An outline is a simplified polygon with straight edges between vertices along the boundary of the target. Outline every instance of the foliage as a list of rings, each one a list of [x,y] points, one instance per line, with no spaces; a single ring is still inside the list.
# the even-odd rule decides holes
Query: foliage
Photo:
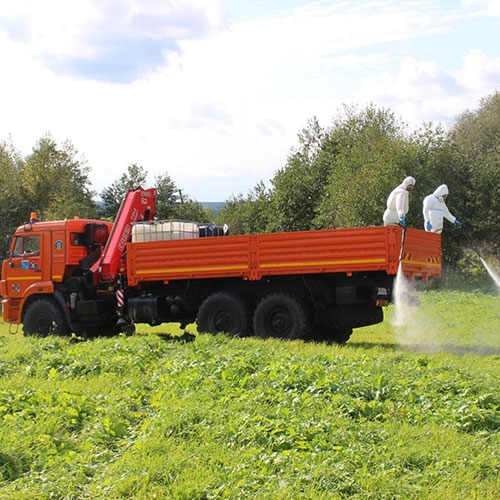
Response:
[[[85,161],[77,158],[78,153],[70,142],[64,142],[60,148],[51,136],[46,136],[38,141],[31,154],[26,158],[21,179],[21,189],[28,204],[45,219],[49,220],[70,218],[76,215],[83,217],[95,217],[96,209],[92,197],[94,193],[90,190],[89,168]]]
[[[49,134],[39,140],[29,155],[25,158],[15,151],[12,145],[4,143],[0,144],[0,193],[2,201],[0,208],[0,249],[3,257],[7,251],[6,237],[14,232],[15,228],[28,219],[30,212],[37,212],[44,220],[70,218],[76,215],[83,217],[96,217],[96,208],[92,198],[93,194],[90,188],[89,169],[84,159],[78,157],[78,153],[70,142],[66,142],[59,146]]]
[[[217,219],[220,224],[226,223],[230,226],[231,235],[242,234],[260,233],[265,232],[270,224],[270,214],[269,205],[271,194],[270,190],[266,188],[262,180],[247,194],[246,198],[241,194],[229,198],[221,209],[217,215]]]
[[[0,498],[12,500],[28,498],[85,499],[124,498],[237,498],[330,499],[429,498],[497,498],[500,469],[500,377],[498,296],[477,293],[428,292],[421,294],[423,315],[433,320],[420,343],[398,348],[387,323],[359,330],[345,347],[310,343],[200,335],[192,342],[156,335],[138,335],[75,343],[63,338],[0,338]],[[154,329],[166,333],[164,325]]]
[[[284,231],[380,225],[388,194],[409,174],[417,178],[417,184],[410,197],[410,210],[406,219],[410,226],[422,228],[422,201],[441,184],[448,184],[450,194],[447,203],[452,213],[464,223],[464,229],[456,232],[446,221],[442,239],[444,261],[454,270],[460,262],[466,262],[464,251],[474,245],[483,246],[500,239],[500,225],[497,215],[500,211],[500,92],[483,99],[477,111],[469,111],[458,117],[449,133],[440,126],[425,123],[415,130],[411,130],[389,110],[370,105],[363,109],[344,106],[328,128],[322,128],[316,118],[311,119],[298,136],[299,146],[290,155],[285,166],[277,171],[271,181],[273,187],[263,195],[250,191],[246,198],[242,195],[228,199],[224,216],[231,221],[236,232]],[[498,244],[493,251],[498,253]]]
[[[326,185],[326,179],[328,172],[328,166],[318,160],[322,150],[326,147],[325,142],[327,132],[321,128],[317,119],[312,118],[298,136],[299,146],[290,156],[285,167],[277,171],[272,181],[273,190],[270,197],[270,203],[269,230],[274,231],[294,231],[311,229],[315,218],[318,201],[323,195]]]
[[[413,174],[414,162],[409,161],[410,151],[406,149],[406,139],[404,135],[404,127],[389,110],[379,109],[369,106],[362,110],[352,107],[345,107],[342,114],[338,116],[329,132],[323,149],[318,158],[319,168],[328,171],[327,187],[317,209],[315,227],[356,227],[380,224],[387,197],[391,190],[402,181],[405,176]]]
[[[481,100],[478,108],[473,111],[468,111],[459,116],[450,133],[450,143],[453,149],[454,159],[460,170],[459,184],[462,195],[461,211],[468,222],[466,231],[468,239],[478,242],[500,241],[500,226],[498,219],[500,208],[500,91],[495,93]]]
[[[212,215],[209,209],[205,209],[200,203],[183,194],[181,190],[179,190],[179,202],[175,209],[174,216],[177,219],[194,221],[199,222],[208,222],[212,220]]]
[[[157,190],[157,194],[155,208],[155,213],[159,219],[168,219],[173,218],[180,201],[176,184],[166,172],[165,174],[156,176],[154,184]]]
[[[23,221],[23,217],[27,219],[27,212],[29,209],[22,194],[19,180],[22,170],[22,161],[19,154],[15,151],[11,144],[5,143],[0,143],[0,198],[2,201],[0,204],[0,258],[5,258],[7,251],[8,237]]]
[[[104,189],[100,194],[104,204],[101,216],[114,218],[116,215],[123,199],[128,190],[137,188],[145,184],[147,176],[147,171],[141,166],[135,163],[133,163],[127,167],[127,171],[123,174],[109,186]]]
[[[156,209],[156,216],[160,219],[178,219],[198,221],[204,222],[211,219],[211,214],[202,207],[202,205],[184,194],[180,190],[167,172],[155,177],[154,186],[157,190]],[[107,217],[113,220],[117,213],[123,199],[128,190],[137,188],[145,185],[147,178],[147,172],[141,165],[133,164],[128,166],[127,171],[101,192],[101,197],[104,203],[104,207],[102,211],[101,216]]]

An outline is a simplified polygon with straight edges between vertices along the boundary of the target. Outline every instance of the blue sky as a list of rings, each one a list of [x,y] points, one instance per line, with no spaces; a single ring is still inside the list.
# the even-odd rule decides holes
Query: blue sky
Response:
[[[59,141],[70,139],[92,167],[91,179],[97,192],[118,177],[131,162],[141,163],[153,175],[168,172],[184,191],[203,201],[222,201],[233,193],[246,192],[260,180],[268,181],[283,166],[301,128],[314,115],[326,127],[344,103],[362,106],[371,103],[390,108],[413,127],[427,120],[447,125],[462,111],[477,106],[479,100],[500,88],[500,0],[335,0],[81,0],[72,3],[65,0],[3,0],[0,15],[0,54],[2,58],[0,139],[10,139],[25,155],[44,133],[49,132]]]

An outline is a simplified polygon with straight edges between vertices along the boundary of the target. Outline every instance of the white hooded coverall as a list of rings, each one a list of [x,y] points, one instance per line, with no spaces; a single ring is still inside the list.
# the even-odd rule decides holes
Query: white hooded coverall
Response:
[[[399,222],[401,217],[406,215],[409,209],[409,192],[406,188],[410,185],[415,185],[415,180],[412,176],[404,178],[404,181],[391,192],[387,200],[387,208],[384,213],[383,218],[384,225],[397,225]]]
[[[447,185],[443,184],[436,189],[434,193],[425,197],[423,204],[424,228],[428,232],[427,225],[429,220],[432,226],[431,232],[441,233],[443,228],[443,216],[452,223],[455,223],[456,219],[450,212],[445,204],[444,197],[449,193]]]

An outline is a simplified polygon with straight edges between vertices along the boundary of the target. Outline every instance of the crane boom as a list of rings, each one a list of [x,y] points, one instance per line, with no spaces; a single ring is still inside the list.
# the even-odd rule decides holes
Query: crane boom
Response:
[[[121,258],[126,248],[126,244],[130,241],[132,232],[132,223],[144,220],[152,220],[154,215],[156,194],[157,189],[143,189],[140,187],[134,190],[130,189],[126,194],[121,204],[102,255],[100,259],[91,267],[91,271],[94,275],[94,279],[96,284],[101,281],[115,281],[117,277]]]

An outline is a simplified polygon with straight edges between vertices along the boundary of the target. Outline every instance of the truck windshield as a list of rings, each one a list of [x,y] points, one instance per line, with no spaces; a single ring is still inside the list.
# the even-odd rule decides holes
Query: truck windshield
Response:
[[[24,237],[17,237],[16,240],[12,257],[34,256],[39,256],[40,240],[40,236],[26,236]]]

